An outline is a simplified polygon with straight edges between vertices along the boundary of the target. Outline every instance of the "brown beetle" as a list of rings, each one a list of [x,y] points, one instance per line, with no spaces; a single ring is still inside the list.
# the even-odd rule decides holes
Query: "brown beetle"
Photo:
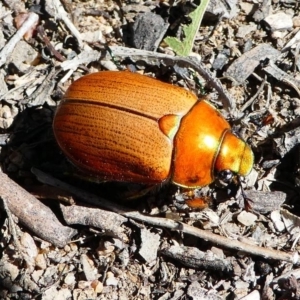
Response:
[[[70,86],[57,110],[53,125],[55,137],[62,150],[75,165],[90,176],[108,181],[119,181],[151,184],[160,183],[168,179],[180,186],[191,188],[201,187],[211,183],[218,173],[229,170],[234,173],[243,176],[247,175],[251,170],[253,165],[253,154],[249,146],[231,132],[229,124],[215,108],[204,100],[199,101],[195,95],[186,90],[136,73],[104,71],[84,76]]]

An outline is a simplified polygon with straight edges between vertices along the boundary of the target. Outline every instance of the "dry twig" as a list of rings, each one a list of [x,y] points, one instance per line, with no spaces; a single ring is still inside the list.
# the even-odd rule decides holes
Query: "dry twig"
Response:
[[[0,172],[0,197],[6,202],[7,206],[12,213],[17,216],[20,222],[34,232],[38,236],[45,240],[57,246],[62,247],[78,232],[76,230],[61,224],[51,209],[43,204],[33,196],[13,181],[4,173]]]
[[[61,19],[65,24],[77,40],[80,48],[83,48],[83,44],[84,46],[82,39],[81,34],[77,29],[69,18],[67,13],[62,5],[59,0],[52,0],[50,1],[46,1],[49,6],[48,10],[52,12],[52,15],[57,19]],[[53,13],[54,11],[54,15]]]
[[[191,68],[198,73],[207,81],[207,85],[211,87],[216,89],[222,101],[224,108],[228,110],[235,108],[235,103],[231,97],[228,93],[224,88],[221,83],[201,62],[197,61],[197,62],[188,57],[181,57],[168,55],[160,53],[155,53],[150,51],[140,50],[130,48],[115,46],[110,47],[114,56],[124,58],[129,57],[133,60],[140,60],[148,62],[150,64],[154,62],[156,64],[161,64],[163,62],[169,66],[176,66],[184,68]]]
[[[109,209],[126,217],[156,226],[157,226],[183,232],[205,240],[217,245],[255,255],[270,259],[281,260],[290,262],[294,264],[299,263],[299,256],[297,252],[293,253],[289,253],[272,249],[268,249],[254,245],[247,244],[236,240],[229,239],[225,237],[217,235],[211,232],[187,225],[170,219],[146,216],[136,211],[132,211],[110,202],[107,200],[92,194],[86,192],[72,186],[64,183],[38,170],[34,169],[34,174],[38,176],[38,178],[41,182],[55,186],[68,191],[82,200],[90,204],[102,207],[102,208]]]
[[[6,62],[9,56],[12,52],[16,45],[23,37],[25,33],[37,23],[39,18],[37,14],[33,13],[29,13],[29,15],[27,19],[26,20],[14,35],[9,41],[3,48],[0,53],[0,68]]]

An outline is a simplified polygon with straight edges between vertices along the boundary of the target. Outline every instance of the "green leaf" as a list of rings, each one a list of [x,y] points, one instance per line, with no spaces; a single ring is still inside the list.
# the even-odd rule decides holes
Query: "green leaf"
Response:
[[[196,35],[198,31],[204,14],[210,0],[201,0],[201,2],[199,6],[192,12],[189,15],[192,21],[189,25],[185,25],[183,29],[185,37],[182,41],[174,37],[166,37],[164,40],[165,44],[166,43],[175,51],[177,55],[184,56],[188,56],[192,50],[193,45]]]

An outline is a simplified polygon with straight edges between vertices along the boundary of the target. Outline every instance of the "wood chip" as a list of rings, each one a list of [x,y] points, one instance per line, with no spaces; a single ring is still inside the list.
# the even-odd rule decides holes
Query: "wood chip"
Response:
[[[54,213],[46,206],[14,182],[7,177],[7,175],[0,172],[0,179],[1,183],[0,188],[0,195],[6,202],[11,212],[19,218],[20,223],[21,223],[33,231],[36,235],[57,246],[62,247],[78,232],[76,230],[61,224]]]
[[[121,215],[111,212],[102,210],[98,208],[93,208],[77,206],[76,205],[68,206],[61,205],[61,209],[66,223],[70,225],[75,224],[79,224],[88,226],[92,226],[104,230],[107,234],[111,234],[120,238],[121,239],[127,240],[125,235],[121,226],[123,223],[127,221],[127,218],[121,216]]]
[[[274,147],[277,154],[279,154],[282,159],[291,149],[292,149],[297,145],[300,143],[300,127],[298,127],[298,128],[287,131],[279,137],[274,138],[273,140],[275,144],[275,147]]]
[[[225,259],[218,257],[211,251],[203,252],[198,249],[194,247],[188,247],[175,245],[170,247],[163,250],[162,254],[172,258],[178,261],[182,264],[186,266],[192,266],[198,268],[211,269],[217,271],[230,271],[232,268],[231,263]]]
[[[153,261],[157,258],[157,253],[160,243],[160,237],[159,235],[154,233],[147,229],[141,229],[141,247],[139,251],[139,254],[143,257],[145,261],[149,263]]]
[[[247,199],[245,199],[246,200],[253,211],[263,214],[279,209],[286,199],[287,195],[285,193],[278,191],[272,192],[252,191],[248,190],[250,191],[245,191],[245,192]],[[240,201],[240,207],[245,207],[244,198],[241,195],[238,200]]]
[[[247,52],[237,59],[231,64],[227,70],[224,75],[230,78],[233,78],[236,82],[240,84],[244,83],[249,76],[254,72],[255,68],[259,65],[261,61],[265,60],[267,58],[271,60],[275,60],[280,56],[280,52],[268,44],[260,44],[248,52]]]

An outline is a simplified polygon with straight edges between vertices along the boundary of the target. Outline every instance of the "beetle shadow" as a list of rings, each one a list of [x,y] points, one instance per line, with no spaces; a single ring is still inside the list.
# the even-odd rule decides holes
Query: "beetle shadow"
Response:
[[[55,159],[58,149],[55,143],[52,131],[52,121],[54,113],[54,108],[52,107],[46,106],[42,108],[26,108],[25,110],[18,114],[8,132],[9,136],[7,142],[3,147],[1,153],[2,170],[19,183],[33,177],[30,176],[30,169],[33,167],[39,167],[46,162],[55,161]]]
[[[53,132],[52,123],[56,108],[45,105],[41,108],[27,108],[16,117],[9,131],[9,137],[8,141],[2,148],[0,160],[2,164],[3,173],[4,172],[26,190],[36,192],[37,190],[42,191],[39,187],[43,186],[31,171],[34,168],[42,171],[64,182],[91,193],[114,202],[118,202],[130,208],[145,210],[150,210],[153,205],[161,206],[167,203],[166,199],[172,199],[168,195],[172,193],[173,187],[168,188],[161,184],[152,187],[152,191],[148,194],[144,194],[144,190],[150,186],[129,183],[107,182],[100,179],[92,180],[73,165],[64,155],[56,142]],[[48,198],[46,193],[42,198]],[[140,201],[145,198],[148,201]],[[45,192],[49,191],[48,187]]]
[[[299,198],[300,194],[300,145],[295,145],[280,161],[280,162],[276,168],[276,171],[274,175],[274,181],[270,185],[270,189],[274,191],[282,191],[287,195],[284,204],[289,206],[289,211],[299,216],[300,208]]]
[[[260,161],[264,171],[264,177],[268,177],[268,173],[273,173],[274,177],[269,176],[270,180],[272,181],[269,186],[271,191],[281,191],[287,194],[285,204],[291,207],[288,209],[299,215],[300,207],[299,199],[300,193],[300,147],[296,140],[300,139],[294,134],[297,134],[300,123],[300,118],[298,118],[280,128],[273,134],[269,136],[262,142],[260,144],[257,150],[259,155],[261,156]],[[287,144],[290,150],[282,157],[278,154],[280,147],[283,154],[286,150],[285,144]],[[274,139],[277,139],[275,144]],[[289,132],[289,135],[285,134]]]

